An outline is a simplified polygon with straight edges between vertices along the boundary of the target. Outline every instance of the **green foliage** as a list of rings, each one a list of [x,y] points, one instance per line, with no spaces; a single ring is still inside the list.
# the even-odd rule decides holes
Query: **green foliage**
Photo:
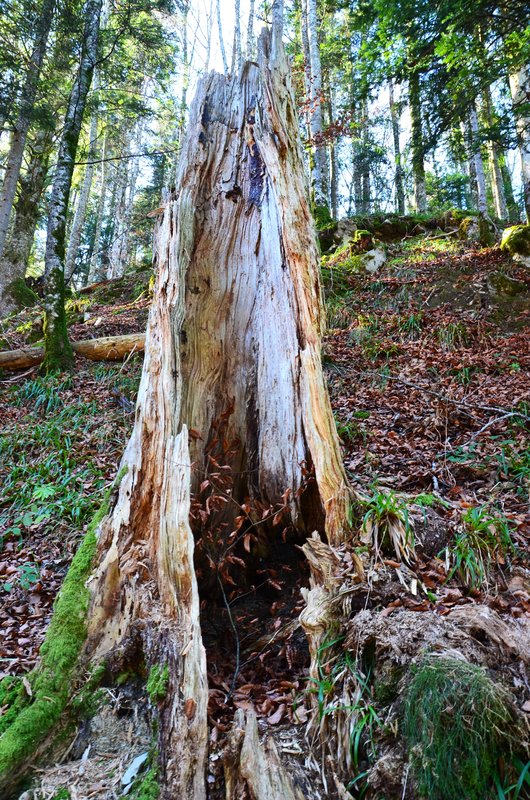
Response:
[[[436,337],[444,349],[449,350],[466,346],[469,342],[469,334],[464,324],[460,322],[449,322],[436,329]]]
[[[413,670],[404,703],[402,729],[407,742],[412,769],[421,795],[433,800],[483,800],[490,795],[502,759],[509,761],[517,739],[517,726],[510,696],[504,689],[494,683],[483,669],[458,659],[430,655],[424,657]]]
[[[388,555],[393,551],[399,560],[410,561],[414,556],[415,539],[411,521],[410,521],[407,503],[392,491],[384,492],[373,486],[372,495],[362,499],[364,510],[361,533],[361,540],[374,548],[376,558],[380,557],[381,553]]]
[[[158,771],[156,766],[151,766],[146,774],[135,782],[129,796],[134,800],[157,800],[160,794],[160,788],[158,780]]]
[[[146,686],[147,693],[152,703],[155,704],[161,701],[166,697],[169,681],[169,668],[167,664],[161,665],[156,664],[151,667]]]
[[[453,565],[449,574],[449,578],[457,574],[465,586],[471,589],[478,589],[487,583],[492,564],[502,565],[515,550],[507,520],[501,516],[494,516],[486,506],[469,508],[462,516],[460,531],[456,535],[450,551],[450,557]]]
[[[41,420],[39,414],[42,409],[59,407],[62,402],[54,380],[49,392],[45,381],[39,379],[17,390],[15,403],[30,400],[39,411],[31,412],[35,419],[35,425],[26,429],[25,436],[21,437],[16,425],[5,429],[0,440],[0,458],[4,460],[3,507],[0,513],[0,524],[4,530],[3,534],[23,538],[26,529],[43,523],[67,521],[80,524],[94,513],[98,503],[99,494],[105,483],[104,476],[96,461],[86,460],[81,464],[77,462],[72,437],[83,434],[87,426],[95,427],[99,424],[95,415],[97,408],[95,403],[88,404],[81,402],[66,406],[52,417]],[[87,493],[87,487],[94,488],[92,493]]]

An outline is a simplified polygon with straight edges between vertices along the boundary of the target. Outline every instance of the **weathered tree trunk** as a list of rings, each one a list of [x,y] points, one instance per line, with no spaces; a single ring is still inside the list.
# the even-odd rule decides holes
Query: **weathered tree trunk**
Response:
[[[121,158],[117,165],[111,205],[112,233],[112,239],[110,247],[106,275],[107,279],[114,279],[122,276],[125,265],[122,260],[122,242],[125,232],[126,198],[130,167],[129,158],[132,134],[132,128],[129,123],[123,132],[122,145],[120,151]]]
[[[97,46],[102,5],[102,0],[89,0],[85,13],[85,25],[82,49],[78,71],[70,96],[66,114],[52,189],[47,230],[45,262],[45,317],[44,332],[46,353],[44,363],[45,370],[50,371],[68,367],[72,360],[72,350],[68,340],[64,302],[64,270],[66,219],[75,159],[86,103],[97,56]]]
[[[524,203],[528,222],[530,222],[530,115],[527,110],[530,103],[530,68],[526,64],[515,73],[511,75],[509,80],[512,97],[521,162]]]
[[[225,419],[226,463],[236,478],[223,520],[233,522],[247,500],[282,506],[296,529],[309,534],[316,530],[336,545],[350,536],[348,521],[349,494],[320,360],[320,334],[323,327],[317,248],[304,173],[293,94],[288,79],[287,62],[278,38],[264,32],[259,39],[259,65],[247,62],[236,77],[209,73],[199,84],[179,165],[176,193],[168,202],[157,234],[155,298],[149,320],[134,429],[122,461],[123,476],[114,508],[98,527],[98,567],[88,585],[92,595],[82,662],[127,662],[127,658],[168,667],[168,693],[159,706],[159,774],[163,800],[206,797],[207,701],[206,663],[199,624],[199,599],[193,561],[193,538],[189,523],[190,493],[199,488],[209,467],[209,446],[218,432],[219,419]],[[229,775],[261,799],[282,800],[289,796],[289,782],[278,767],[279,758],[273,747],[257,750],[255,726],[250,718],[235,773],[232,760]],[[187,429],[195,431],[189,445]]]
[[[396,212],[400,214],[405,214],[405,196],[402,160],[401,156],[400,139],[399,111],[394,96],[394,86],[392,80],[389,83],[389,104],[391,119],[393,140],[394,152],[395,174],[396,202]]]
[[[9,222],[15,197],[17,183],[20,173],[27,135],[31,121],[31,116],[37,93],[39,78],[45,54],[55,6],[55,0],[43,0],[41,11],[36,27],[35,43],[30,58],[25,84],[22,91],[20,101],[20,109],[13,133],[0,199],[0,258],[2,255],[9,226]]]
[[[424,149],[421,110],[420,83],[420,76],[418,70],[414,68],[409,77],[409,100],[411,120],[411,138],[412,160],[412,168],[414,184],[414,194],[416,211],[423,214],[427,209],[427,202],[424,159],[425,154]]]

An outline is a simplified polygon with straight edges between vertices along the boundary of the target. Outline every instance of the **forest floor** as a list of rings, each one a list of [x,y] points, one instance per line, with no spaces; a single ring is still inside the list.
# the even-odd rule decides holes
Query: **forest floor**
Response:
[[[450,238],[420,235],[390,244],[388,261],[376,275],[351,271],[337,256],[322,259],[329,329],[324,344],[324,363],[347,471],[358,496],[359,524],[374,519],[383,507],[401,519],[416,555],[408,566],[388,549],[370,564],[370,591],[355,599],[359,609],[379,608],[388,616],[398,609],[447,615],[457,606],[479,604],[510,618],[530,617],[530,575],[527,558],[530,536],[530,422],[529,371],[530,275],[496,248],[482,249]],[[111,485],[132,426],[142,356],[135,355],[119,366],[78,360],[75,373],[45,380],[35,371],[1,378],[0,501],[0,676],[24,674],[34,666],[52,611],[53,602],[72,557],[105,488]],[[235,707],[256,709],[262,727],[282,731],[287,755],[299,752],[309,712],[303,698],[323,687],[307,685],[308,649],[296,619],[304,604],[300,590],[309,576],[300,549],[277,540],[265,564],[255,563],[243,593],[227,588],[226,597],[204,602],[203,633],[210,665],[212,744],[228,729]],[[75,339],[140,331],[146,326],[149,272],[132,275],[69,301],[70,335]],[[31,308],[1,324],[4,350],[40,339],[40,311]],[[104,787],[98,791],[95,776],[92,797],[112,797]],[[361,541],[358,552],[365,555],[369,547]],[[212,788],[219,777],[212,767]]]

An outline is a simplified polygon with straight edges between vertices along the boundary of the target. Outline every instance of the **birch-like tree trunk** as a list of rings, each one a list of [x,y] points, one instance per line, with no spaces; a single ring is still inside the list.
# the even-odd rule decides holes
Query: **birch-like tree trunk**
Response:
[[[527,110],[530,106],[530,68],[525,64],[515,73],[510,76],[509,81],[512,98],[521,163],[521,168],[524,202],[527,219],[530,223],[530,114]]]
[[[421,111],[420,78],[419,72],[414,68],[409,75],[409,101],[411,121],[411,139],[412,161],[412,169],[414,185],[414,196],[416,211],[423,214],[427,209],[427,200],[424,158],[425,154],[424,150],[422,120]]]
[[[255,6],[255,0],[250,0],[249,5],[247,28],[246,51],[246,56],[248,60],[253,60],[255,57],[255,43],[254,28]]]
[[[64,124],[50,200],[45,257],[45,296],[44,305],[45,313],[44,330],[45,354],[44,369],[50,371],[66,367],[71,364],[73,356],[67,333],[64,303],[64,271],[66,218],[75,160],[84,112],[97,56],[97,48],[102,0],[89,0],[85,10],[85,24],[81,56],[78,71],[70,96]]]
[[[508,218],[508,212],[507,203],[505,195],[503,175],[501,167],[502,155],[502,150],[498,143],[490,137],[487,143],[488,158],[491,186],[496,217],[503,220]],[[493,106],[490,87],[486,87],[483,93],[482,111],[485,123],[491,132],[494,121]]]
[[[65,263],[65,279],[68,284],[74,271],[82,233],[86,218],[86,214],[93,180],[97,150],[98,126],[98,109],[96,104],[91,116],[89,135],[89,146],[86,166],[70,232]],[[98,85],[98,77],[96,72],[94,79],[94,88],[97,93]]]
[[[469,120],[471,136],[471,148],[475,171],[478,201],[477,206],[480,214],[487,215],[488,211],[487,204],[486,183],[484,165],[482,155],[479,135],[480,133],[477,113],[474,101],[470,108],[469,115]]]
[[[221,9],[220,4],[220,0],[216,0],[216,10],[218,33],[219,42],[222,59],[223,63],[223,68],[226,75],[228,72],[228,65],[224,41],[222,26]]]
[[[103,272],[101,268],[101,255],[100,250],[101,238],[107,193],[108,151],[108,135],[105,131],[102,152],[102,161],[100,167],[100,173],[98,199],[96,214],[96,222],[87,280],[89,284],[103,278]]]
[[[242,56],[241,43],[241,13],[240,0],[234,0],[234,37],[232,55],[232,63],[231,68],[232,74],[240,69]]]
[[[329,170],[326,144],[322,141],[323,129],[323,108],[322,75],[318,34],[317,0],[303,0],[305,8],[310,62],[310,126],[312,142],[312,184],[315,207],[328,208]]]
[[[399,118],[400,116],[398,106],[395,101],[394,92],[394,86],[392,81],[389,81],[389,104],[391,119],[393,141],[395,172],[396,206],[397,213],[401,214],[405,214],[405,196],[403,172],[402,160],[400,142],[400,129]]]
[[[21,93],[19,113],[11,139],[10,151],[8,156],[0,198],[0,258],[2,257],[16,191],[17,184],[20,173],[27,136],[31,121],[31,116],[37,94],[40,73],[46,52],[46,48],[55,8],[55,0],[43,0],[40,14],[36,27],[34,46],[30,58],[24,86]]]

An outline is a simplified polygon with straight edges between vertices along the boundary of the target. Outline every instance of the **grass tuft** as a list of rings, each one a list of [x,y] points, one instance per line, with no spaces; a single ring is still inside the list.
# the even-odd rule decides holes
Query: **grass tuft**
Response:
[[[432,800],[484,800],[491,795],[501,762],[510,762],[517,737],[517,725],[509,694],[491,680],[483,669],[458,659],[429,655],[415,668],[405,699],[403,719],[403,732],[407,742],[412,769],[421,795]]]

